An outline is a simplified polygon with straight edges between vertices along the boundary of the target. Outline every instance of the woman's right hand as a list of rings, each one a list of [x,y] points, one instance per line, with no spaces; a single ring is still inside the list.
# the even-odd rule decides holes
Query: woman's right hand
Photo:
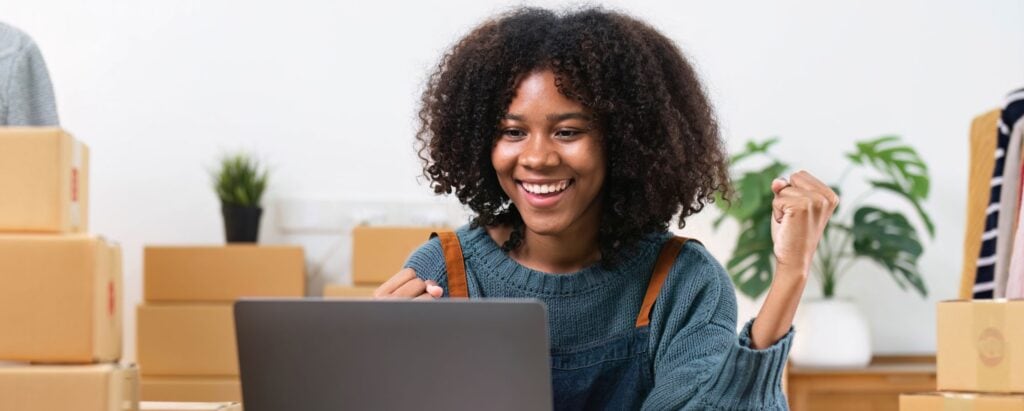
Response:
[[[424,281],[418,277],[412,268],[405,268],[400,271],[375,290],[373,297],[379,299],[401,299],[430,300],[440,298],[443,294],[443,289],[435,282],[431,280]]]

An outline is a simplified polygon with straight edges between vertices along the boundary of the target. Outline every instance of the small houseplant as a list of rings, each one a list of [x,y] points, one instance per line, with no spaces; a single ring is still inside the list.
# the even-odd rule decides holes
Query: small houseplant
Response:
[[[879,138],[856,142],[854,149],[844,154],[849,163],[833,190],[842,195],[843,200],[825,230],[814,259],[811,273],[821,285],[822,299],[803,304],[800,309],[803,319],[817,317],[821,320],[810,320],[813,325],[802,327],[798,340],[822,334],[828,340],[803,343],[810,350],[823,346],[831,352],[815,352],[801,360],[801,341],[794,342],[793,361],[807,365],[848,365],[865,364],[871,358],[866,323],[851,303],[836,299],[836,286],[857,260],[869,260],[882,267],[902,289],[911,289],[924,297],[928,293],[918,267],[918,261],[923,252],[922,236],[934,237],[934,224],[922,204],[929,194],[930,182],[927,166],[914,149],[902,143],[898,136],[884,136]],[[751,141],[730,159],[737,197],[732,201],[716,201],[722,215],[713,223],[716,228],[727,218],[739,224],[740,232],[733,255],[725,265],[738,289],[750,298],[757,298],[770,287],[774,266],[773,245],[771,235],[772,180],[791,168],[770,151],[779,139],[771,138],[761,142]],[[904,203],[906,209],[913,210],[915,224],[901,210],[889,210],[866,202],[872,195],[886,193]],[[854,171],[864,172],[869,189],[855,196],[840,193],[844,180]],[[863,347],[848,349],[845,357],[832,341],[839,345],[863,342]],[[857,317],[844,324],[841,317]],[[798,315],[797,326],[804,322]],[[752,163],[760,164],[750,169]]]
[[[220,200],[227,242],[257,242],[260,220],[262,214],[261,199],[267,184],[268,173],[264,166],[256,159],[247,154],[237,153],[223,156],[220,160],[219,169],[213,172],[214,188]]]

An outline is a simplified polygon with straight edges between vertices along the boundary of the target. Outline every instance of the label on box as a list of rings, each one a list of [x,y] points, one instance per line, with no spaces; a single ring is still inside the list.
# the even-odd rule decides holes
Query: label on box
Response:
[[[114,281],[110,280],[108,283],[107,292],[108,290],[108,298],[107,302],[108,314],[109,317],[113,317],[115,313],[116,305],[116,291]]]
[[[974,304],[973,308],[975,313],[974,317],[973,332],[976,337],[975,344],[979,362],[982,366],[976,369],[978,381],[985,386],[993,386],[1008,385],[1011,370],[1006,357],[1006,340],[1002,331],[1007,328],[1005,306],[998,304]]]

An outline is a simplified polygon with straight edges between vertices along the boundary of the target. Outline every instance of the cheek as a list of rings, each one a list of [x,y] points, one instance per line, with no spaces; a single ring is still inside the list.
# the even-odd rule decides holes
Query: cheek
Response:
[[[509,145],[499,141],[499,142],[495,144],[492,150],[491,157],[492,165],[496,172],[500,182],[509,177],[514,168],[516,161],[516,154]]]
[[[605,158],[601,146],[595,143],[585,144],[574,147],[564,156],[569,159],[571,167],[583,176],[587,177],[590,182],[598,186],[602,186],[606,172]]]

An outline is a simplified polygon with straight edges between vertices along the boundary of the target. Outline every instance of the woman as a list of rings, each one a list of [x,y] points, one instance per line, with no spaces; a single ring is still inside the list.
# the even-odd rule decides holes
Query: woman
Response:
[[[833,191],[805,171],[773,182],[775,279],[759,315],[737,335],[735,294],[725,270],[698,242],[672,238],[666,228],[677,214],[680,226],[719,194],[729,194],[726,157],[709,103],[693,69],[671,41],[643,22],[621,14],[592,8],[562,15],[539,9],[522,9],[485,22],[456,44],[441,60],[423,95],[418,138],[426,173],[436,193],[453,193],[476,214],[473,222],[453,235],[432,239],[410,256],[405,268],[377,290],[376,296],[429,299],[447,296],[536,298],[548,306],[555,407],[562,409],[786,409],[779,381],[792,336],[791,325],[818,240],[839,199]]]

